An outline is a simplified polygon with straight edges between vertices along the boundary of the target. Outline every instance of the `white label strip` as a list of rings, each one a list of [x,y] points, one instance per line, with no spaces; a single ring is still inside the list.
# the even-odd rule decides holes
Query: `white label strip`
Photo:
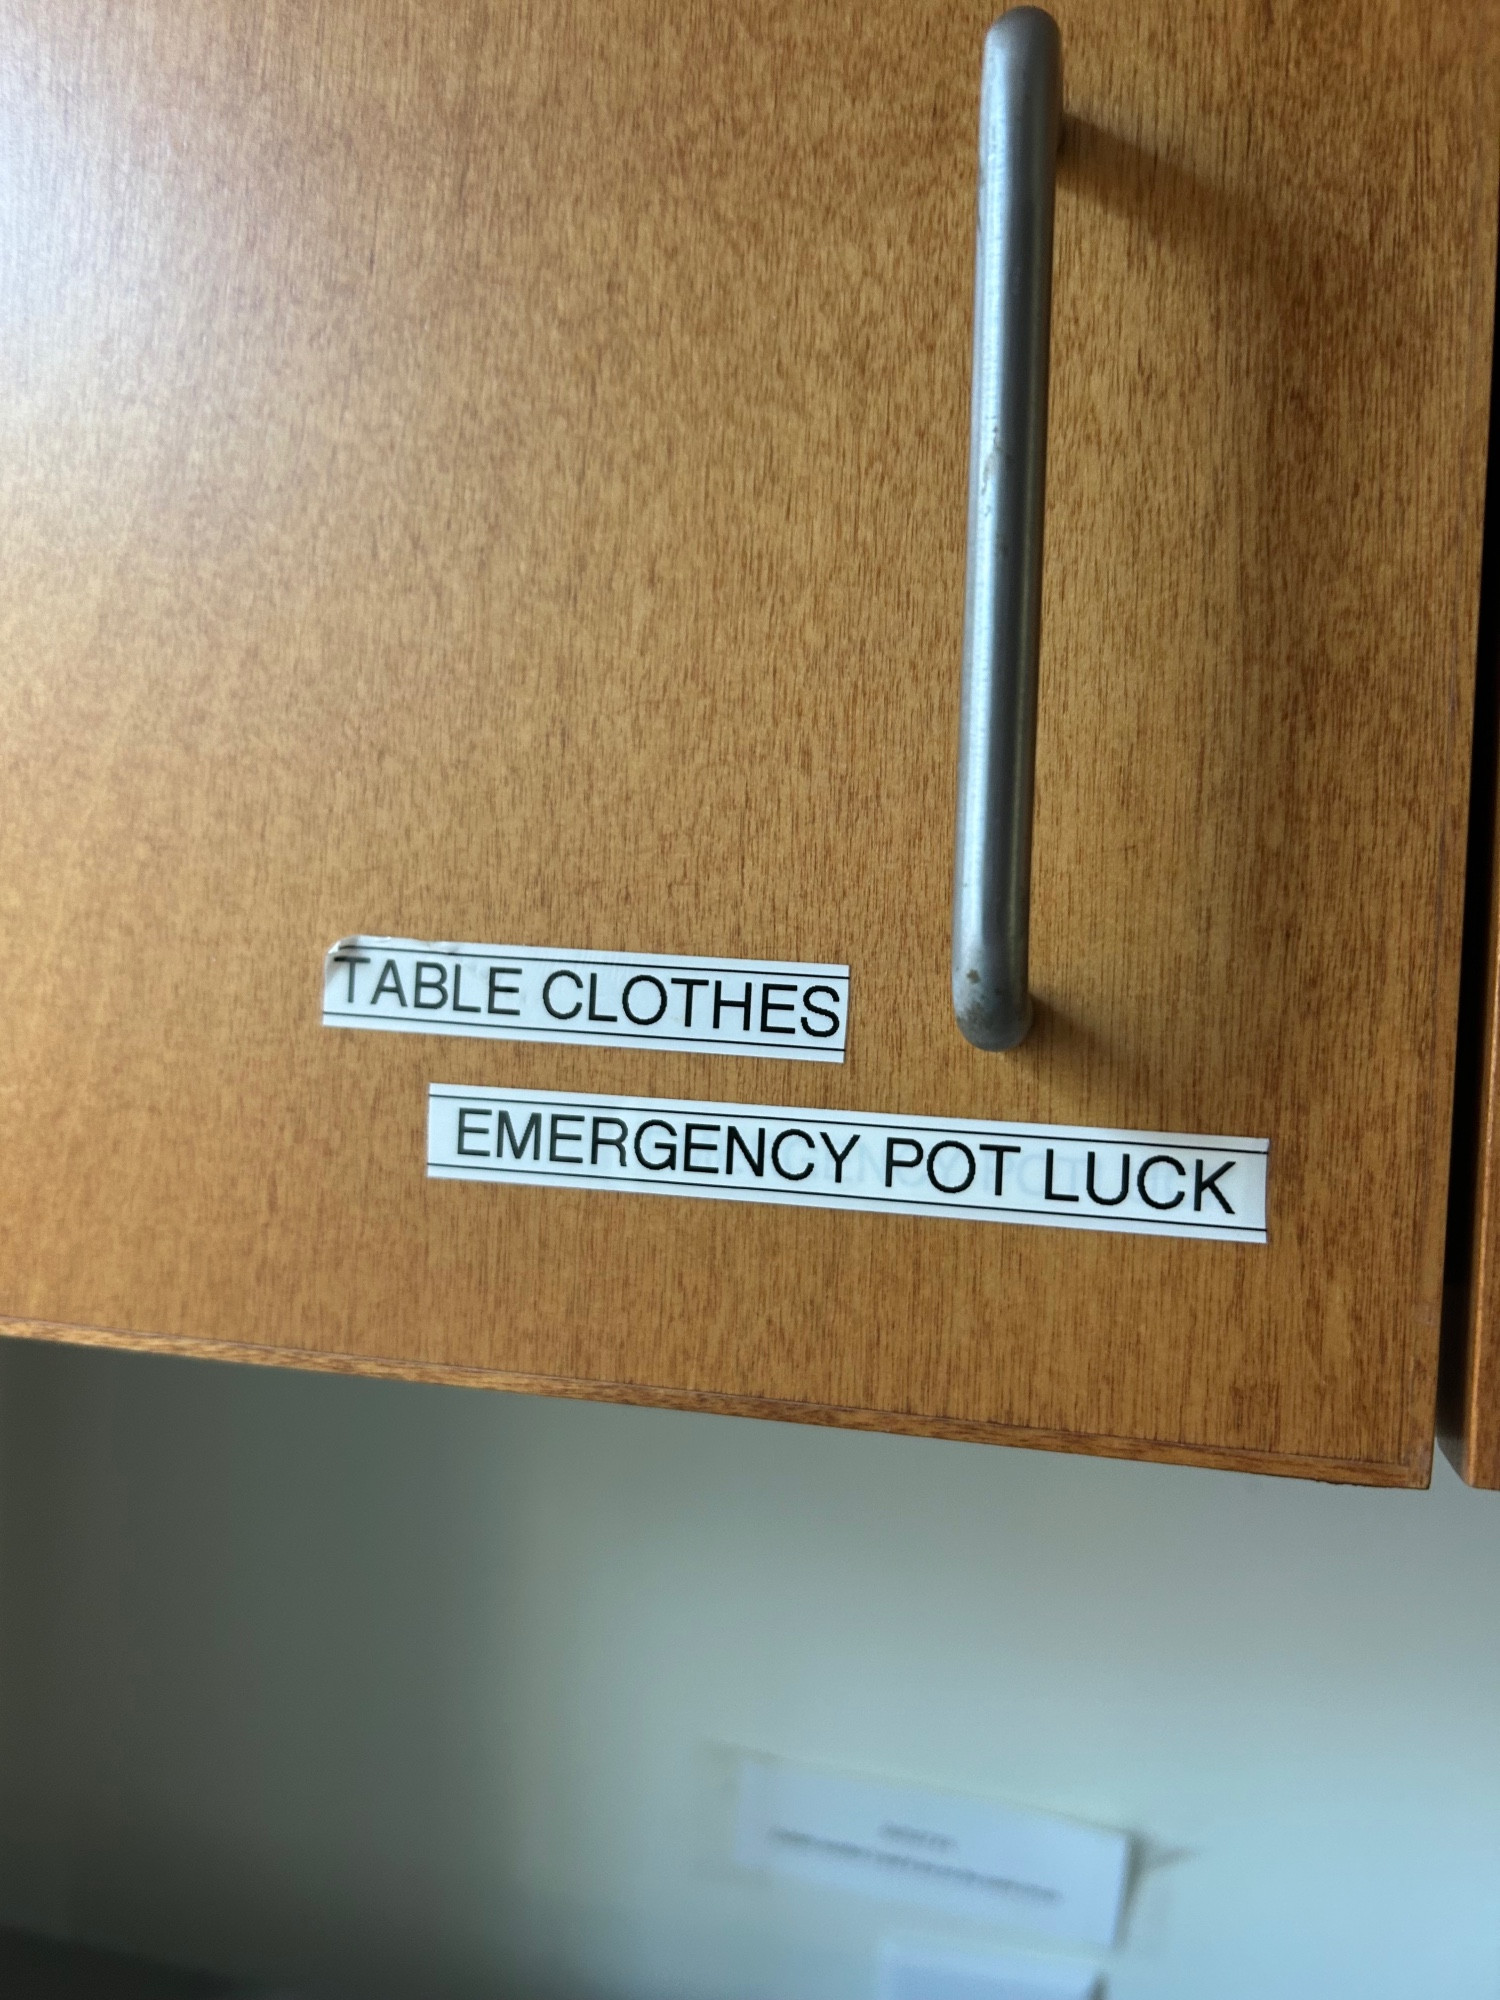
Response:
[[[375,937],[349,937],[330,948],[325,961],[323,1025],[493,1039],[745,1055],[840,1064],[844,1059],[849,990],[848,966],[442,943]]]
[[[430,1177],[670,1194],[706,1198],[1264,1243],[1268,1141],[732,1104],[433,1084],[429,1090],[427,1171]]]

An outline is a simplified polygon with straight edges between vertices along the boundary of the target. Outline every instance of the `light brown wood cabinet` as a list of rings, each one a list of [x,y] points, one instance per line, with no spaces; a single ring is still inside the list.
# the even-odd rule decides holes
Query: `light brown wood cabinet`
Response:
[[[1064,44],[1032,936],[1037,1026],[1013,1054],[981,1054],[953,1026],[947,958],[963,576],[979,52],[989,13],[974,4],[756,6],[148,0],[125,10],[16,4],[0,79],[0,489],[0,1314],[7,1332],[1394,1484],[1422,1483],[1432,1450],[1495,267],[1500,14],[1467,0],[1055,2]],[[423,1135],[431,1082],[1269,1138],[1269,1240],[1263,1246],[427,1179]],[[323,951],[353,933],[849,964],[850,1039],[844,1064],[338,1032],[319,1022]]]

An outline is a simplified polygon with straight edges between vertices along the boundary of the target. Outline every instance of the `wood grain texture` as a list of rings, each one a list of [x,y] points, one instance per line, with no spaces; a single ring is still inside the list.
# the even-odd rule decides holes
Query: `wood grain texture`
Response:
[[[822,1426],[1049,1449],[1077,1454],[1314,1478],[1322,1482],[1404,1486],[1403,1468],[1371,1467],[1368,1463],[1186,1446],[1167,1440],[1097,1434],[1069,1436],[1011,1426],[999,1441],[992,1425],[955,1418],[819,1405],[801,1401],[727,1396],[663,1385],[537,1376],[435,1363],[423,1364],[319,1351],[157,1335],[0,1318],[0,1337],[256,1366],[293,1367],[305,1371],[572,1399],[643,1405]]]
[[[1033,945],[1040,1023],[1013,1057],[973,1052],[952,1027],[945,974],[962,576],[978,48],[980,6],[285,5],[155,0],[111,12],[16,2],[5,23],[0,640],[0,1314],[11,1324],[179,1348],[1409,1484],[1430,1464],[1493,276],[1500,21],[1467,5],[1062,4],[1067,124],[1060,169]],[[424,1181],[425,1085],[434,1080],[1270,1136],[1270,1245],[1259,1248]],[[322,949],[350,932],[850,962],[855,983],[845,1067],[324,1032],[317,1013]]]

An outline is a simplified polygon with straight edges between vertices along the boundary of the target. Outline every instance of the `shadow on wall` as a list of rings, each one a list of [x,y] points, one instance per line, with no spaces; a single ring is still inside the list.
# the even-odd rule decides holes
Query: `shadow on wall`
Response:
[[[317,2000],[871,2000],[882,1940],[915,1929],[956,1950],[997,1942],[973,1922],[735,1868],[724,1775],[733,1749],[979,1795],[1134,1831],[1175,1864],[1143,1871],[1120,1947],[1105,1959],[1110,2000],[1321,2000],[1329,1992],[1494,2000],[1500,1961],[1500,1497],[1467,1492],[1443,1465],[1431,1494],[1387,1493],[714,1418],[0,1342],[0,1916],[15,1924],[285,1985]]]

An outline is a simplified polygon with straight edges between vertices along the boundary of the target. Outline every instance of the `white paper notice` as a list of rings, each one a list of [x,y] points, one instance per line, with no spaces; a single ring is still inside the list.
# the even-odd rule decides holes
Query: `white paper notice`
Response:
[[[967,1797],[814,1771],[760,1758],[745,1758],[741,1766],[735,1849],[740,1864],[886,1900],[915,1903],[1060,1940],[1105,1947],[1116,1939],[1132,1844],[1125,1833]]]
[[[1228,1241],[1265,1242],[1267,1141],[733,1104],[434,1084],[429,1089],[427,1168],[430,1177],[623,1191]]]
[[[324,1026],[507,1040],[730,1054],[837,1063],[844,1061],[849,992],[848,966],[443,943],[351,936],[330,947],[325,959],[323,1017]]]
[[[924,1942],[886,1941],[880,1952],[876,2000],[1099,2000],[1100,1978],[1098,1967],[1027,1955],[962,1952]]]

